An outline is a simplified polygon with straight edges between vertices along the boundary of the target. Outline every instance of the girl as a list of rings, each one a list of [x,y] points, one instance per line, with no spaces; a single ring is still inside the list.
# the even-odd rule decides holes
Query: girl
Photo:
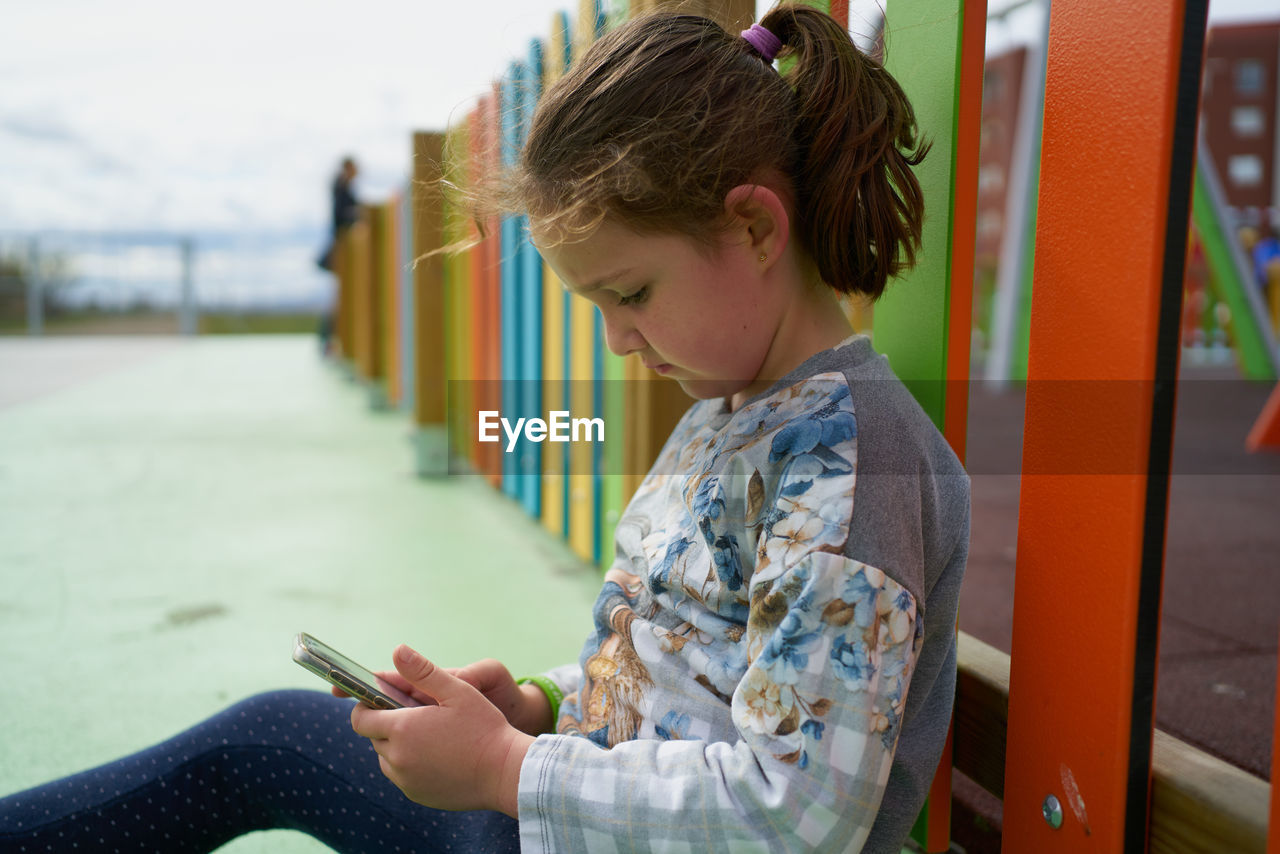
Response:
[[[954,692],[956,607],[968,542],[968,479],[941,436],[864,337],[852,336],[836,294],[877,296],[918,247],[923,203],[910,167],[922,158],[910,106],[894,81],[827,16],[803,5],[782,5],[739,37],[702,18],[661,14],[636,20],[607,35],[546,95],[534,119],[519,167],[497,198],[507,209],[529,213],[532,236],[566,287],[599,307],[611,351],[634,355],[696,397],[616,527],[616,556],[594,609],[595,628],[577,663],[519,683],[496,661],[445,671],[405,646],[395,650],[392,681],[428,705],[389,712],[355,706],[342,736],[349,703],[308,691],[255,697],[153,751],[0,803],[0,843],[32,852],[71,833],[103,850],[130,845],[190,850],[257,826],[290,826],[311,832],[340,850],[615,851],[898,851],[921,806],[945,740]],[[773,67],[775,56],[794,60],[784,77]]]

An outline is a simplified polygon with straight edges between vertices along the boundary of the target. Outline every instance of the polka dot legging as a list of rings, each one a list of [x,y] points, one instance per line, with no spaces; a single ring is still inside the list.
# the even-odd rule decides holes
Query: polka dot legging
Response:
[[[0,852],[208,851],[241,834],[261,829],[288,828],[308,833],[340,852],[518,852],[518,823],[499,812],[442,812],[412,803],[382,775],[372,746],[349,728],[351,702],[317,691],[280,691],[254,696],[161,744],[103,766],[0,799]]]

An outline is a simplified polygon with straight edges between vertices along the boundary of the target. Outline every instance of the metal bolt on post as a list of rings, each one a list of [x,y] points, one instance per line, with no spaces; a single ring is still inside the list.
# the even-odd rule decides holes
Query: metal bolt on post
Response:
[[[1052,829],[1058,829],[1062,826],[1063,820],[1063,813],[1060,801],[1055,795],[1050,794],[1045,797],[1042,806],[1042,813],[1045,820]]]

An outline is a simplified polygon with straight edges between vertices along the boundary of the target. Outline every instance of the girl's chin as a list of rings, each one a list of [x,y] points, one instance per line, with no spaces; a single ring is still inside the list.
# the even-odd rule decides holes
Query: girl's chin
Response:
[[[719,398],[731,398],[748,388],[752,384],[748,381],[730,381],[701,378],[684,378],[678,377],[673,377],[689,397],[699,400],[705,400]]]

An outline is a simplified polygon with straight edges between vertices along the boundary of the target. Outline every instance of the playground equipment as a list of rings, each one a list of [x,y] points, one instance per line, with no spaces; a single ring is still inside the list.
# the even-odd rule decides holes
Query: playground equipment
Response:
[[[1264,297],[1256,285],[1252,270],[1235,235],[1229,232],[1221,188],[1212,160],[1202,139],[1198,148],[1194,190],[1193,218],[1208,264],[1211,287],[1215,297],[1229,308],[1233,345],[1238,355],[1242,375],[1251,379],[1276,379],[1280,374],[1280,354]]]
[[[1264,851],[1275,787],[1154,730],[1155,666],[1187,233],[1193,207],[1198,89],[1207,6],[1205,0],[1137,0],[1122,9],[1096,1],[1054,5],[1049,22],[1034,264],[1038,286],[1029,312],[1028,382],[1012,657],[961,634],[953,753],[945,762],[915,838],[928,851],[947,850],[948,782],[952,766],[1004,801],[1004,845],[1011,852]],[[477,232],[431,189],[440,177],[473,181],[511,153],[540,84],[552,81],[607,24],[598,0],[582,0],[571,32],[567,15],[555,16],[547,43],[536,43],[462,123],[445,134],[415,134],[410,204],[413,266],[386,263],[395,203],[350,232],[339,254],[341,351],[365,382],[384,385],[389,402],[411,397],[421,473],[469,470],[487,478],[591,563],[606,561],[612,522],[678,414],[665,383],[604,352],[598,322],[584,300],[567,302],[558,282],[532,255],[519,223],[486,223],[486,237],[464,254],[427,254]],[[930,214],[919,266],[876,307],[872,335],[964,459],[977,151],[985,4],[960,0],[922,0],[894,9],[886,59],[911,98],[935,151],[919,172]],[[624,425],[623,435],[599,444],[542,445],[538,454],[506,463],[499,444],[480,441],[473,414],[481,409],[540,414],[554,407]],[[707,7],[720,20],[744,22],[754,4],[722,1]],[[399,333],[412,338],[412,367],[377,353],[402,352],[382,339]],[[1278,391],[1264,438],[1276,436]],[[1271,851],[1280,851],[1280,831],[1272,818]]]
[[[1252,270],[1232,229],[1214,162],[1202,137],[1198,143],[1192,211],[1192,240],[1203,254],[1206,270],[1188,280],[1196,298],[1204,300],[1199,334],[1187,343],[1195,360],[1235,359],[1242,376],[1251,379],[1275,379],[1280,373],[1280,354],[1275,337],[1280,333],[1280,299],[1256,292]],[[1044,107],[1043,73],[1048,17],[1044,14],[1045,31],[1028,45],[1009,181],[994,306],[984,370],[986,380],[997,384],[1026,381],[1032,292],[1041,132]],[[1203,294],[1197,292],[1201,283],[1209,286]]]

